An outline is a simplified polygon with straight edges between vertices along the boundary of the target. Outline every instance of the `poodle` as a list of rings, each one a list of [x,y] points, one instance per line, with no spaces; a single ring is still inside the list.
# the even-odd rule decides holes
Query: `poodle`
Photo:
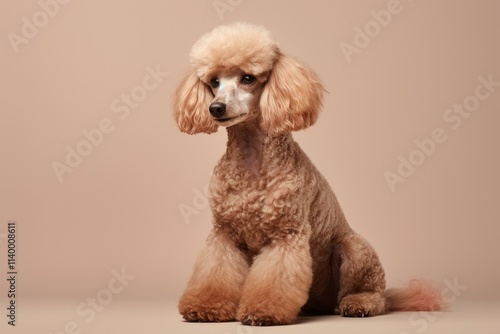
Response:
[[[181,314],[186,321],[239,321],[247,325],[276,325],[293,323],[301,312],[309,314],[338,314],[348,317],[374,316],[393,310],[438,310],[444,307],[439,294],[430,284],[415,279],[407,288],[386,291],[384,271],[375,251],[365,239],[351,229],[330,186],[292,137],[291,132],[307,128],[315,123],[321,108],[324,89],[317,76],[312,70],[282,52],[265,28],[245,23],[238,23],[219,27],[201,37],[192,47],[190,60],[193,70],[179,85],[174,97],[174,118],[181,131],[190,134],[215,132],[220,127],[225,127],[228,135],[227,149],[215,168],[210,184],[210,205],[213,215],[213,227],[178,305]]]

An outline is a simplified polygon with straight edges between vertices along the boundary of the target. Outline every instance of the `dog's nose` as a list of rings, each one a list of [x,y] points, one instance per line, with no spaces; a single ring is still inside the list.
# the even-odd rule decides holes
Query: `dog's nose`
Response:
[[[226,106],[224,103],[218,102],[214,102],[209,106],[209,110],[212,116],[216,118],[220,118],[225,114],[226,110]]]

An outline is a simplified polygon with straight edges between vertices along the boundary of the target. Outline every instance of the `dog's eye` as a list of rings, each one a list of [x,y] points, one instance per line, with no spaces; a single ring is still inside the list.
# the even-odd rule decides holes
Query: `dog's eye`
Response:
[[[256,78],[251,75],[247,75],[249,74],[245,75],[244,75],[241,80],[241,83],[249,85],[254,83],[256,79]]]
[[[220,84],[219,80],[217,78],[213,78],[211,81],[211,86],[214,88],[218,88]]]

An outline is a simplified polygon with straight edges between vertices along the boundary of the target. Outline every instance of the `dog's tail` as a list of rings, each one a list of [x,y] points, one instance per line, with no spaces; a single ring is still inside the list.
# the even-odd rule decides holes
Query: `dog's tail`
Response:
[[[410,281],[407,287],[401,288],[387,289],[384,295],[386,299],[386,311],[438,311],[447,308],[446,304],[443,300],[440,292],[428,281],[415,279]]]

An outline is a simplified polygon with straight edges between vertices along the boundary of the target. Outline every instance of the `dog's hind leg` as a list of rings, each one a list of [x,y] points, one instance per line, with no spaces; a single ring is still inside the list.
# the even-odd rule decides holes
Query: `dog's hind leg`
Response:
[[[338,311],[342,316],[351,317],[356,317],[373,316],[381,314],[386,311],[386,301],[383,294],[385,290],[385,276],[384,271],[377,255],[374,250],[363,237],[356,234],[352,234],[342,241],[337,248],[340,254],[341,259],[340,272],[340,289],[338,299],[339,304]]]
[[[229,237],[213,230],[208,239],[205,247],[198,259],[191,277],[178,305],[179,310],[186,321],[228,321],[235,320],[242,289],[249,268],[249,264],[246,256]]]

